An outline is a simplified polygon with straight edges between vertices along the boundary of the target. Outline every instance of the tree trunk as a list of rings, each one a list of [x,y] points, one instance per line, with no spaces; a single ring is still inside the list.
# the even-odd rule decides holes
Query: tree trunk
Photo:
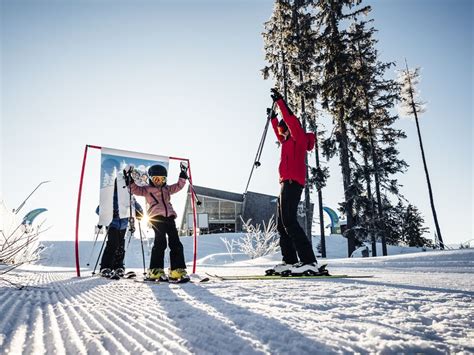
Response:
[[[305,231],[308,238],[312,245],[312,218],[313,214],[311,210],[310,187],[308,182],[309,178],[308,167],[308,151],[305,155],[306,173],[306,182],[304,187],[305,205]],[[300,93],[301,107],[301,116],[302,118],[301,123],[304,130],[306,131],[305,107],[305,102],[303,94]],[[303,81],[303,75],[301,70],[299,70],[299,77],[301,84]]]
[[[349,152],[347,130],[345,122],[345,117],[344,107],[342,107],[344,100],[344,93],[342,83],[339,83],[339,88],[335,98],[335,105],[338,105],[336,123],[339,129],[339,135],[338,139],[341,170],[342,170],[345,205],[346,223],[346,230],[344,234],[347,238],[348,242],[348,256],[350,257],[355,249],[354,224],[352,191],[350,191],[351,185],[351,173],[349,157]],[[331,0],[330,5],[332,10],[328,26],[331,34],[333,45],[340,44],[338,25],[338,21],[336,17],[335,13],[339,4]],[[334,78],[338,78],[341,73],[340,68],[335,64],[334,71]],[[340,55],[337,51],[330,47],[330,55],[335,58]]]
[[[412,106],[415,118],[418,135],[419,141],[422,157],[425,173],[427,183],[428,187],[430,202],[435,225],[436,231],[439,241],[440,250],[444,250],[444,244],[441,233],[436,212],[430,179],[423,147],[421,133],[418,119],[416,109],[412,100]]]
[[[321,253],[323,258],[326,258],[326,251],[325,232],[324,221],[322,196],[322,192],[320,188],[317,189],[318,197],[319,216],[320,222],[320,227],[321,243],[320,241],[321,249]],[[318,141],[316,137],[315,148],[314,146],[315,154],[316,164],[316,168],[319,172],[320,168],[319,151],[318,145]],[[314,132],[317,138],[317,136],[317,125],[315,125],[315,132]]]
[[[312,219],[313,214],[311,209],[310,188],[308,181],[309,180],[308,165],[308,153],[306,153],[305,161],[306,165],[306,182],[304,190],[305,198],[305,214],[306,228],[305,226],[307,236],[311,243],[312,245],[312,223],[313,217]],[[306,128],[306,123],[304,118],[303,121],[304,128]]]
[[[374,222],[375,209],[374,202],[372,197],[371,184],[371,179],[368,164],[368,153],[364,148],[364,172],[366,181],[367,189],[367,195],[370,202],[370,224],[369,224],[371,231],[370,235],[371,239],[372,251],[372,256],[375,257],[377,256],[375,231]]]
[[[348,241],[348,257],[351,256],[355,249],[355,239],[353,227],[354,227],[353,202],[351,188],[351,173],[349,157],[349,152],[347,130],[344,120],[344,109],[340,108],[339,111],[338,123],[340,128],[340,138],[339,142],[340,158],[340,163],[342,171],[345,203],[345,207],[346,221],[347,221],[345,234]]]
[[[411,83],[410,75],[407,62],[406,64],[407,74],[409,83],[411,103],[412,108],[415,119],[419,141],[420,148],[422,156],[423,164],[428,187],[430,202],[436,230],[439,241],[440,249],[444,251],[444,244],[441,233],[437,217],[431,185],[429,174],[426,161],[422,140],[418,117],[414,99],[413,90]]]
[[[370,114],[367,90],[365,88],[364,91],[366,120],[367,118],[370,141],[371,156],[374,169],[374,176],[377,200],[378,213],[377,224],[374,223],[375,210],[372,198],[370,184],[370,174],[368,174],[368,192],[371,203],[371,215],[372,227],[378,226],[377,228],[373,228],[373,234],[377,230],[381,235],[382,249],[382,253],[385,257],[387,255],[386,236],[386,232],[385,228],[380,228],[383,214],[380,190],[380,181],[377,155],[375,151],[374,136]],[[376,239],[375,235],[372,235],[372,244],[373,256],[376,256]],[[363,62],[359,43],[358,41],[357,48],[361,62]],[[364,152],[364,159],[367,159],[366,152]],[[368,165],[366,160],[366,166]]]
[[[282,59],[283,77],[283,82],[284,96],[285,102],[289,103],[288,102],[288,96],[287,79],[287,75],[285,61],[285,54],[282,49]]]
[[[382,228],[383,213],[381,196],[380,187],[380,179],[378,171],[378,161],[377,156],[375,150],[375,146],[373,138],[373,131],[371,123],[369,119],[369,130],[371,149],[372,159],[374,167],[375,191],[376,189],[377,207],[378,216],[377,221],[377,230],[381,232],[382,251],[382,255],[385,256],[387,255],[386,234],[385,228]]]

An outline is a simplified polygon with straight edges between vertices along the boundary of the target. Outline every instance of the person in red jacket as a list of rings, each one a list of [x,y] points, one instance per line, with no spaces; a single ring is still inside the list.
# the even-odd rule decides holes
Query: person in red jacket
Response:
[[[318,274],[318,267],[311,243],[297,220],[297,212],[302,192],[306,182],[306,151],[313,149],[315,142],[315,133],[306,133],[297,118],[291,111],[277,90],[272,89],[272,98],[278,107],[282,115],[282,120],[278,121],[277,114],[273,111],[270,115],[273,128],[277,138],[281,145],[281,154],[279,166],[279,180],[281,187],[278,203],[277,229],[280,235],[280,246],[282,254],[282,263],[277,265],[267,273],[300,275],[305,274]]]

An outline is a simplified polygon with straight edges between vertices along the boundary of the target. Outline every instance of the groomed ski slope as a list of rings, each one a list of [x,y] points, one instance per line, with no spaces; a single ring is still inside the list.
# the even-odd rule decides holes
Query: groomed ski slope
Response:
[[[72,271],[36,266],[13,272],[8,280],[29,286],[20,290],[5,282],[0,282],[0,353],[5,354],[39,354],[43,353],[94,354],[158,353],[177,354],[301,354],[357,352],[364,353],[474,353],[474,331],[473,310],[474,281],[473,270],[474,250],[468,250],[422,253],[371,259],[329,260],[332,273],[374,274],[376,278],[351,280],[345,279],[270,281],[232,281],[173,285],[167,284],[153,285],[124,280],[112,281],[90,276],[76,278]],[[230,275],[259,273],[268,265],[264,258],[224,267],[200,268],[199,273],[209,272]],[[84,269],[83,275],[91,274]]]

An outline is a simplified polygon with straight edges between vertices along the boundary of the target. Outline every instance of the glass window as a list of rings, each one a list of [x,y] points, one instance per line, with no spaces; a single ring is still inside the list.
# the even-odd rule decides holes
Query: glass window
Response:
[[[236,215],[235,203],[234,202],[226,201],[220,201],[220,219],[234,220]]]
[[[242,203],[238,202],[235,203],[236,207],[236,217],[238,217],[241,213],[242,215]]]
[[[186,202],[186,212],[187,214],[192,213],[192,206],[190,197],[188,197],[188,200]]]
[[[205,205],[205,212],[209,214],[209,220],[218,220],[219,218],[219,202],[220,201],[209,198],[206,198]]]

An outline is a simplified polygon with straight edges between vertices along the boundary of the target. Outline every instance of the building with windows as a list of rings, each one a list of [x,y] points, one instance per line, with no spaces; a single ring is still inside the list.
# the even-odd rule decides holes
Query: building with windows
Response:
[[[201,234],[232,232],[242,232],[242,220],[246,221],[251,219],[253,224],[261,224],[266,223],[273,217],[276,223],[277,205],[277,201],[278,197],[249,191],[245,195],[236,193],[203,187],[194,185],[195,192],[200,204],[196,204],[197,217],[197,223]],[[193,221],[191,195],[189,188],[185,206],[185,212],[181,224],[181,233],[184,235],[189,235],[193,227]],[[303,226],[305,217],[304,210],[304,204],[300,202],[298,216],[300,224]]]

